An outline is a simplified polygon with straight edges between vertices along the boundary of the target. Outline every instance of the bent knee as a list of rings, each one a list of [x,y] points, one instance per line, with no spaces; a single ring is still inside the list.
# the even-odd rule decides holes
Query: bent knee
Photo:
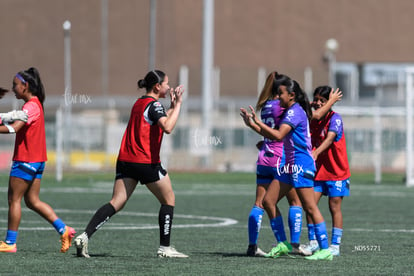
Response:
[[[37,205],[37,201],[36,200],[26,199],[25,197],[25,203],[26,207],[32,210],[35,210]]]
[[[275,200],[271,199],[265,197],[262,203],[263,207],[263,208],[268,209],[274,207],[275,207],[277,202]]]

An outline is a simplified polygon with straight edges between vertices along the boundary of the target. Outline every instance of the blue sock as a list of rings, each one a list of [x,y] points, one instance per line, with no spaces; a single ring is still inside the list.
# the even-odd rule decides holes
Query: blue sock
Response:
[[[18,232],[19,231],[7,230],[6,238],[5,240],[6,244],[11,245],[15,244],[17,240]]]
[[[332,230],[331,244],[334,245],[340,245],[342,236],[343,229],[333,227]]]
[[[53,226],[60,235],[62,235],[65,231],[66,224],[59,218],[55,220],[52,224]]]
[[[257,244],[257,242],[261,225],[264,211],[265,210],[257,206],[253,206],[249,215],[248,222],[248,229],[249,245]]]
[[[316,240],[315,229],[315,225],[313,224],[309,224],[307,225],[308,229],[308,237],[309,241],[314,240]]]
[[[288,223],[289,225],[290,231],[291,243],[295,244],[299,244],[300,243],[300,239],[302,226],[302,208],[299,206],[291,206],[289,209]]]
[[[329,246],[328,237],[326,228],[326,224],[324,221],[318,224],[315,224],[315,228],[316,238],[318,242],[320,249],[327,249]]]
[[[282,242],[286,241],[286,236],[283,223],[283,219],[282,216],[278,216],[270,220],[270,225],[275,237],[278,242]]]

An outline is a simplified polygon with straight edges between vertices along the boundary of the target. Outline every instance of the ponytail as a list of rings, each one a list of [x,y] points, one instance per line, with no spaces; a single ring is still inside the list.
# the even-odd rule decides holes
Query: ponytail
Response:
[[[277,94],[278,95],[279,91],[279,87],[288,77],[282,74],[280,74],[276,71],[273,71],[273,72],[269,74],[267,78],[264,86],[259,96],[258,100],[256,104],[256,111],[261,110],[267,100],[275,98]]]
[[[33,94],[31,95],[37,96],[43,108],[43,104],[45,99],[45,90],[43,84],[41,80],[40,75],[37,69],[33,67],[23,71],[18,72],[16,75],[20,80],[26,83],[28,83],[29,91]]]
[[[300,105],[306,113],[309,121],[312,117],[312,111],[310,103],[308,98],[306,94],[302,89],[297,81],[293,80],[294,86],[293,85],[293,90],[295,93],[295,101],[300,104]]]

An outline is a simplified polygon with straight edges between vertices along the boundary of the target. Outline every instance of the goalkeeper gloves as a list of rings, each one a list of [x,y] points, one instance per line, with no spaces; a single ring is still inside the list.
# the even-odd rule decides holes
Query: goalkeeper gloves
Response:
[[[17,120],[24,121],[22,122],[27,122],[28,118],[28,114],[25,111],[21,110],[14,110],[7,113],[0,113],[0,117],[3,124],[9,124]]]

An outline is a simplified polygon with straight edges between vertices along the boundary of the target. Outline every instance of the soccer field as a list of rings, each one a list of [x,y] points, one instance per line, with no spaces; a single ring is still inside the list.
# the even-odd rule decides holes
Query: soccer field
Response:
[[[144,187],[139,186],[123,210],[116,215],[93,236],[89,245],[90,259],[77,258],[73,246],[66,255],[59,252],[60,247],[59,236],[46,221],[24,207],[17,245],[17,254],[2,253],[0,257],[2,265],[1,275],[202,275],[318,275],[411,275],[414,270],[413,256],[414,218],[413,206],[414,198],[414,189],[407,188],[395,175],[383,178],[389,183],[382,185],[372,184],[362,176],[353,177],[351,183],[351,196],[343,202],[344,232],[340,256],[331,261],[308,261],[299,256],[271,259],[246,257],[247,241],[247,218],[254,200],[255,186],[255,177],[253,173],[228,173],[224,174],[178,173],[170,172],[176,196],[176,204],[171,243],[180,251],[191,256],[187,259],[161,259],[156,257],[159,239],[158,226],[158,202]],[[46,174],[42,183],[41,198],[52,206],[61,219],[81,233],[95,210],[110,199],[112,191],[113,173],[64,175],[62,183],[56,183],[50,174]],[[0,176],[0,230],[0,239],[4,239],[7,223],[7,173]],[[268,218],[264,217],[262,230],[259,239],[259,246],[267,252],[274,242]],[[331,221],[326,198],[320,204],[330,235]],[[288,206],[286,200],[282,200],[280,207],[283,213],[287,215]],[[303,223],[302,242],[307,242],[307,229]],[[283,218],[287,228],[287,216]]]

